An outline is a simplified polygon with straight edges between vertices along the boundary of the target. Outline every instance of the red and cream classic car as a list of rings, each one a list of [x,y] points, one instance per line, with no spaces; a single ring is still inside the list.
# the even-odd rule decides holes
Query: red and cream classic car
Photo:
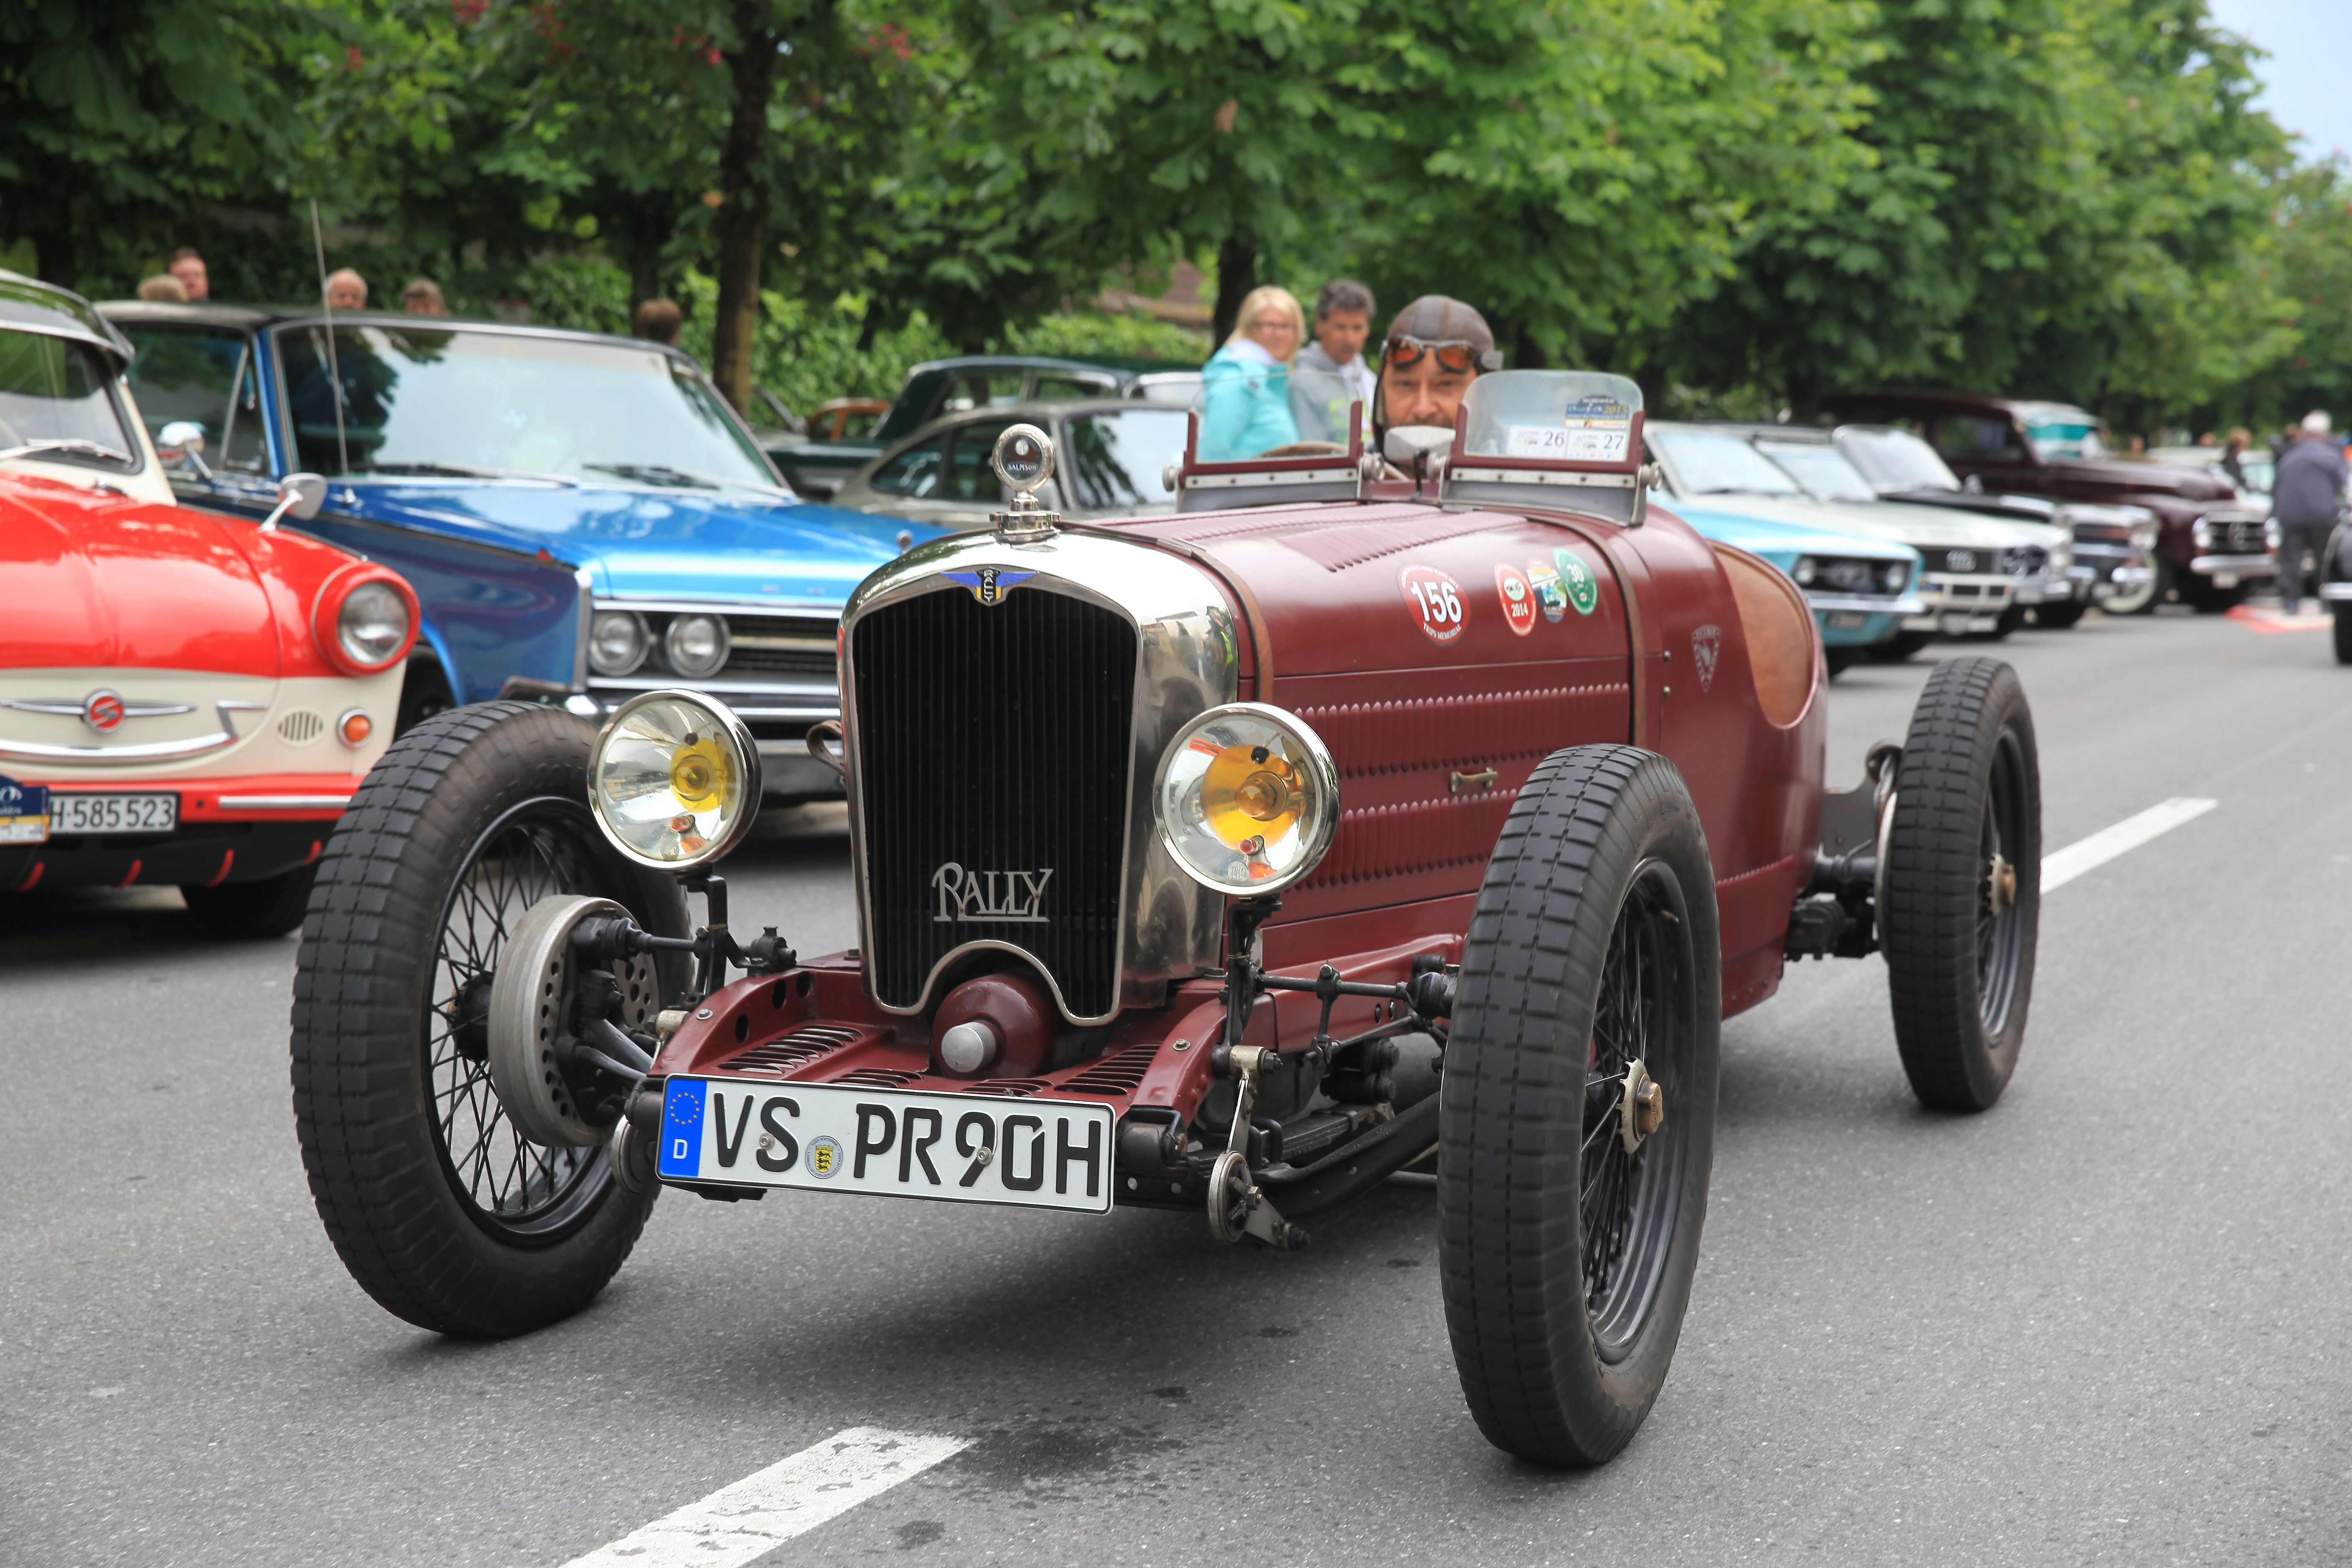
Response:
[[[299,925],[320,848],[353,792],[389,742],[416,615],[415,596],[398,574],[277,525],[315,512],[326,489],[315,476],[295,476],[273,517],[259,524],[233,521],[178,506],[121,378],[131,351],[78,296],[0,272],[0,891],[92,885],[177,884],[197,918],[224,936],[278,935]],[[200,463],[200,436],[190,435],[175,460]]]
[[[718,701],[681,690],[644,693],[595,730],[562,710],[495,703],[440,714],[397,741],[327,847],[301,951],[291,1050],[299,1131],[317,1206],[351,1273],[390,1312],[450,1335],[512,1335],[577,1311],[621,1267],[663,1186],[721,1202],[826,1191],[1108,1214],[1123,1206],[1192,1213],[1221,1240],[1297,1248],[1305,1217],[1433,1161],[1444,1312],[1468,1405],[1494,1443],[1543,1463],[1596,1464],[1623,1447],[1660,1394],[1689,1298],[1710,1183],[1720,1020],[1771,998],[1791,958],[1885,955],[1896,1054],[1924,1103],[1961,1111],[1990,1107],[2018,1061],[2033,973],[2041,845],[2037,751],[2028,703],[2006,664],[1971,657],[1936,668],[1903,744],[1874,747],[1856,788],[1825,790],[1823,655],[1805,598],[1773,568],[1645,503],[1639,388],[1609,374],[1525,371],[1475,380],[1455,428],[1391,428],[1367,452],[1360,407],[1326,440],[1174,468],[1177,514],[1066,526],[1033,500],[1056,460],[1043,431],[1013,426],[994,458],[1013,500],[991,529],[926,543],[869,576],[850,599],[838,642],[844,721],[809,743],[845,773],[861,942],[826,957],[731,929],[718,861],[741,840],[761,795],[757,744]]]

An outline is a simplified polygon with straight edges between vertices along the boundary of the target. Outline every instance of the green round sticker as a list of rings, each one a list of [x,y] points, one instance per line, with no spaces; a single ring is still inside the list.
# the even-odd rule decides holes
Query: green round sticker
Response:
[[[1580,615],[1590,616],[1597,605],[1599,595],[1598,582],[1580,556],[1570,550],[1563,548],[1554,551],[1554,559],[1570,601]]]

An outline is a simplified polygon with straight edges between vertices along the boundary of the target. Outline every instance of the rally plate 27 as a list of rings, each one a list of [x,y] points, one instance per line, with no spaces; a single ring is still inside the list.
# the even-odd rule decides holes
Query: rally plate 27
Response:
[[[1105,1213],[1112,1206],[1114,1116],[1108,1106],[1084,1101],[876,1089],[846,1086],[672,1077],[667,1080],[657,1173],[666,1181],[735,1185],[787,1187]]]

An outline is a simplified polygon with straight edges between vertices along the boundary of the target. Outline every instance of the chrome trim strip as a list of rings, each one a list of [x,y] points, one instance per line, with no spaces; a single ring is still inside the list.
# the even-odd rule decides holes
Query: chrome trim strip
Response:
[[[698,601],[690,600],[644,599],[602,595],[593,596],[594,608],[663,613],[717,613],[810,619],[836,623],[843,617],[840,606],[781,600],[752,600],[732,599]]]
[[[2324,601],[2333,602],[2352,601],[2352,582],[2334,582],[2321,584],[2317,595]]]
[[[1129,1006],[1156,1005],[1169,985],[1221,963],[1225,900],[1184,874],[1160,842],[1149,790],[1161,756],[1178,734],[1201,713],[1237,699],[1239,637],[1244,636],[1216,579],[1184,557],[1141,542],[1064,531],[1036,542],[1008,543],[989,533],[959,533],[921,544],[869,577],[853,595],[843,616],[842,689],[854,691],[854,629],[858,619],[877,609],[929,593],[969,591],[941,575],[948,568],[1000,565],[1034,573],[1016,592],[1057,592],[1116,611],[1134,624],[1139,635],[1117,951],[1120,971],[1110,1010],[1090,1017],[1072,1015],[1057,978],[1031,954],[1000,940],[980,940],[960,944],[935,963],[913,1005],[893,1006],[876,997],[876,1006],[897,1016],[919,1015],[931,1004],[940,973],[958,958],[978,950],[1019,952],[1044,980],[1064,1016],[1081,1026],[1108,1022]],[[872,919],[867,879],[860,742],[855,703],[843,702],[846,777],[861,952],[872,952]]]
[[[0,708],[59,716],[84,718],[89,701],[83,700],[0,700]],[[193,704],[142,702],[122,699],[123,719],[174,715],[194,711]]]
[[[347,795],[273,795],[220,796],[217,803],[222,810],[237,810],[345,809],[349,805],[351,797]]]
[[[228,715],[236,711],[268,711],[268,704],[221,699],[215,703],[220,730],[217,733],[175,741],[114,746],[72,746],[0,739],[0,757],[103,765],[118,765],[198,756],[233,745],[240,740]],[[72,711],[79,717],[79,704]]]
[[[2275,574],[2276,568],[2273,557],[2267,552],[2258,555],[2201,555],[2194,557],[2189,563],[2190,571],[2205,574],[2226,572],[2245,574],[2263,573]]]

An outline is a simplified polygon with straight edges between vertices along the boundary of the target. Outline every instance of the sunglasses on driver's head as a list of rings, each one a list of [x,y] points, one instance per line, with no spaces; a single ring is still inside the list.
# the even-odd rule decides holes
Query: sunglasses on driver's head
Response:
[[[1464,340],[1426,341],[1406,334],[1396,334],[1383,343],[1382,357],[1384,364],[1405,368],[1416,363],[1433,352],[1443,371],[1457,374],[1471,374],[1479,368],[1480,351],[1475,344]]]

